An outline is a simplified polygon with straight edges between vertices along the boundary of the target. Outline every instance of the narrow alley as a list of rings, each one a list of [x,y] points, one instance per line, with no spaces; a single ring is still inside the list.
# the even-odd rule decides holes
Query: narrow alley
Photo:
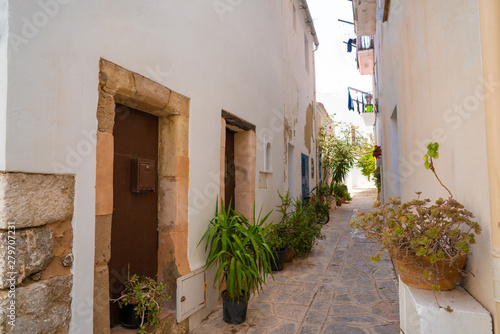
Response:
[[[252,296],[249,303],[246,322],[239,325],[226,324],[222,319],[222,305],[218,306],[202,324],[190,333],[195,334],[236,333],[256,334],[300,333],[385,334],[399,333],[398,291],[396,278],[391,260],[386,254],[378,264],[372,263],[370,256],[377,253],[379,246],[366,240],[362,234],[353,231],[348,225],[357,212],[370,210],[375,197],[375,191],[368,190],[358,192],[350,203],[345,204],[331,212],[331,221],[322,229],[326,237],[317,244],[310,255],[286,264],[284,270],[274,273],[275,281],[270,280],[260,296]]]

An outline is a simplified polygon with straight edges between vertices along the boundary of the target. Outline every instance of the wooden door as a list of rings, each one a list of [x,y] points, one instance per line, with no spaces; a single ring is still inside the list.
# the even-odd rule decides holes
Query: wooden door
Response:
[[[230,202],[233,210],[235,207],[235,175],[234,152],[234,132],[226,128],[225,160],[225,208],[228,209]]]
[[[117,105],[115,110],[114,141],[113,198],[113,207],[111,241],[111,258],[109,263],[110,277],[110,292],[111,298],[117,298],[120,294],[127,277],[135,274],[156,278],[157,272],[158,226],[157,190],[137,193],[131,192],[131,166],[134,159],[141,158],[154,160],[155,174],[157,174],[158,154],[158,117],[123,106]],[[110,303],[110,322],[112,327],[119,323],[119,309],[117,303]]]

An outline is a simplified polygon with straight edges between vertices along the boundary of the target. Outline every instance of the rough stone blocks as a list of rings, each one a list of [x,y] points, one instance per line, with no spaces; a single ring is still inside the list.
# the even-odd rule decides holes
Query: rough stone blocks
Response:
[[[39,226],[58,221],[64,221],[70,219],[73,213],[74,191],[75,180],[73,176],[63,175],[33,174],[1,172],[0,175],[0,229],[7,230],[9,223],[14,223],[17,229]]]
[[[21,334],[32,333],[55,333],[62,332],[68,328],[71,315],[71,301],[72,275],[53,277],[48,280],[44,280],[30,284],[31,285],[16,288],[15,293],[15,298],[11,298],[12,294],[9,296],[9,290],[0,291],[0,333],[17,333]],[[15,327],[9,324],[12,315],[12,306],[10,310],[11,300],[15,300]]]
[[[110,215],[113,211],[113,173],[114,151],[114,138],[112,134],[98,131],[97,134],[96,157],[96,192],[95,205],[96,215]]]
[[[132,98],[136,94],[135,83],[133,73],[111,62],[101,59],[99,64],[100,70],[99,78],[101,86],[106,93],[113,95],[119,95],[126,98]]]
[[[161,111],[169,104],[170,90],[163,86],[153,81],[135,73],[134,72],[134,76],[136,88],[136,94],[133,99],[130,103],[139,105],[140,107],[143,103],[147,109],[151,109]]]
[[[51,229],[42,227],[24,230],[6,231],[0,232],[0,289],[6,289],[11,283],[8,279],[12,276],[11,272],[15,272],[15,285],[19,284],[28,276],[43,270],[50,264],[53,258],[53,237]]]
[[[112,215],[108,215],[104,216],[96,216],[95,244],[95,265],[101,265],[106,264],[109,262],[111,255],[111,231]]]
[[[107,265],[103,265],[96,268],[94,272],[94,306],[93,319],[94,333],[106,334],[110,332],[110,328],[109,324],[110,320],[109,307],[109,294],[104,292],[109,291],[109,273]]]
[[[167,107],[164,110],[170,114],[177,115],[181,115],[187,117],[189,117],[189,113],[190,99],[185,96],[182,95],[175,92],[171,92],[168,103]]]

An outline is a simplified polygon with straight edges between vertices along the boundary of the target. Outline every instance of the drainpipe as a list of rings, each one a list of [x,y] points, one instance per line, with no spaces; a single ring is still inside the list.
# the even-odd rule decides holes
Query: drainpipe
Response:
[[[313,51],[314,52],[318,49],[319,43],[314,25],[311,14],[310,13],[307,2],[307,0],[301,0],[302,5],[302,9],[306,10],[305,11],[306,17],[306,22],[309,24],[311,32],[312,35],[314,40],[315,48]]]
[[[500,113],[497,112],[500,108],[500,92],[497,87],[495,91],[488,93],[485,89],[485,112],[488,166],[489,174],[490,209],[491,221],[493,274],[494,294],[494,298],[496,302],[496,313],[494,314],[495,326],[495,332],[499,334],[500,308],[500,133],[498,130],[500,127]],[[484,81],[500,82],[500,1],[496,0],[479,0],[479,9],[483,73]]]

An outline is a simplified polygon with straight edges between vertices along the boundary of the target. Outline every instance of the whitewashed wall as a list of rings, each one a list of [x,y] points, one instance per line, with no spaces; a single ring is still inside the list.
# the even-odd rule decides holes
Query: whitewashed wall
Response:
[[[0,41],[0,139],[0,170],[45,173],[68,173],[77,175],[74,219],[74,266],[73,313],[70,333],[88,333],[92,331],[92,311],[94,251],[95,152],[98,64],[101,57],[158,82],[190,98],[190,124],[189,257],[191,270],[204,266],[205,258],[202,249],[196,247],[214,211],[219,184],[220,117],[222,108],[256,125],[258,146],[263,148],[262,136],[267,133],[273,142],[273,174],[266,189],[256,188],[256,207],[269,211],[278,203],[277,189],[283,190],[286,169],[282,121],[284,112],[295,117],[296,183],[300,190],[300,153],[305,152],[304,137],[305,112],[309,102],[314,106],[314,68],[312,51],[313,43],[300,6],[297,0],[297,30],[293,32],[290,0],[277,1],[177,0],[112,1],[108,0],[29,0],[8,2],[9,44],[7,59],[5,34]],[[304,34],[308,38],[311,51],[309,74],[304,69]],[[257,150],[257,171],[262,170],[264,153]],[[0,1],[0,27],[4,21],[4,1]]]
[[[492,272],[490,256],[491,244],[489,215],[488,178],[483,95],[497,92],[500,84],[492,82],[483,85],[480,50],[479,20],[477,2],[464,0],[424,1],[412,1],[406,0],[397,2],[397,6],[391,9],[389,21],[379,26],[380,45],[379,74],[379,110],[377,131],[382,149],[384,185],[384,200],[397,194],[397,182],[399,178],[401,199],[405,201],[415,197],[415,191],[422,191],[422,198],[435,199],[447,196],[447,192],[439,184],[432,173],[424,168],[422,158],[430,141],[440,142],[440,156],[435,165],[438,175],[457,200],[473,213],[483,228],[483,233],[478,237],[468,261],[468,268],[476,275],[467,277],[463,282],[465,288],[492,313],[496,307],[493,298]],[[399,154],[393,150],[395,141],[399,143]],[[390,118],[397,105],[397,120]],[[399,170],[394,169],[399,163]]]
[[[7,58],[8,36],[7,20],[8,14],[7,12],[8,8],[7,0],[1,0],[0,3],[0,170],[5,169],[5,157],[6,135],[6,123],[7,93]]]
[[[314,82],[315,78],[313,50],[313,40],[309,28],[306,24],[301,2],[297,0],[282,0],[283,31],[291,32],[283,36],[283,50],[284,54],[282,71],[283,75],[284,97],[284,112],[291,134],[287,141],[294,145],[295,165],[295,193],[297,197],[301,197],[301,153],[309,156],[309,186],[311,190],[318,179],[318,168],[316,142],[310,141],[311,151],[305,144],[305,140],[311,140],[305,137],[306,111],[310,105],[313,109],[313,116],[316,107]],[[306,46],[305,39],[306,37],[309,57],[306,60],[305,51]],[[311,158],[314,158],[314,179],[312,173]],[[294,183],[287,179],[293,176],[286,174],[287,185]],[[315,122],[313,117],[311,126],[315,132]],[[295,26],[294,24],[293,9],[295,5]]]

